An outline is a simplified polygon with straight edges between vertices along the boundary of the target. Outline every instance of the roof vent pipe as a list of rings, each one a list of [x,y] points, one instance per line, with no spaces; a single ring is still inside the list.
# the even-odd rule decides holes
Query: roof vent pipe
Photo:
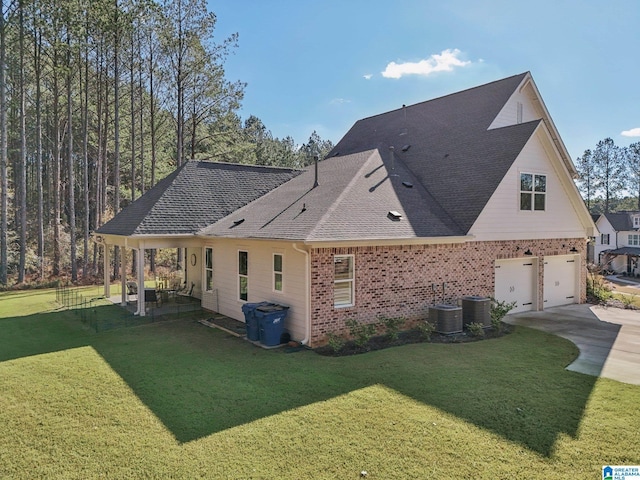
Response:
[[[315,173],[315,177],[314,181],[313,188],[317,187],[319,185],[318,180],[318,162],[319,158],[318,155],[314,155]]]

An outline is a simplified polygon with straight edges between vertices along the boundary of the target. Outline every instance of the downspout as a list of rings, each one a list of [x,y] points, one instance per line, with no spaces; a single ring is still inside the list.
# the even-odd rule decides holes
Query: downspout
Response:
[[[297,244],[293,243],[293,249],[298,252],[303,254],[305,257],[305,276],[307,284],[305,290],[305,301],[306,319],[305,324],[306,330],[305,337],[300,343],[307,346],[310,340],[311,328],[311,320],[310,283],[310,269],[309,264],[310,260],[308,251],[303,249],[298,248]]]
[[[138,311],[135,313],[140,316],[146,316],[146,304],[144,278],[144,244],[141,240],[139,246],[137,250],[137,259],[138,263],[137,267],[138,279]]]

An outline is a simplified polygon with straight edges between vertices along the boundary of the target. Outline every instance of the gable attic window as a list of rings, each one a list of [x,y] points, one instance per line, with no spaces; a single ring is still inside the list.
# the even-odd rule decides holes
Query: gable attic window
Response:
[[[521,124],[523,121],[523,105],[521,102],[517,102],[517,116],[516,120],[517,124]]]
[[[601,234],[601,244],[604,245],[609,245],[610,241],[610,234]]]
[[[634,216],[633,219],[633,227],[636,228],[640,228],[640,216]]]
[[[546,175],[542,175],[527,173],[520,173],[520,211],[544,211],[546,208]]]
[[[353,306],[354,302],[354,255],[336,255],[334,258],[334,308],[340,308]]]

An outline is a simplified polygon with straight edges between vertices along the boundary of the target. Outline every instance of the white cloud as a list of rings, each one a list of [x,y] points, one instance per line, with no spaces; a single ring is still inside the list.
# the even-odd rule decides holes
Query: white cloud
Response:
[[[365,74],[367,75],[363,75],[363,78],[367,80],[369,80],[374,76],[371,74]]]
[[[635,128],[621,132],[621,135],[627,137],[640,137],[640,128]]]
[[[438,54],[432,54],[429,58],[416,62],[397,63],[393,62],[389,63],[386,68],[382,73],[384,77],[398,79],[405,75],[417,75],[428,76],[436,72],[448,71],[452,71],[454,67],[464,67],[472,62],[460,60],[459,56],[461,52],[459,49],[447,49]]]

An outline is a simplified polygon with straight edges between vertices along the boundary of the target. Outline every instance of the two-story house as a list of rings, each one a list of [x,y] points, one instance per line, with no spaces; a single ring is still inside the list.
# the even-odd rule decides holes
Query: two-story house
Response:
[[[640,211],[627,211],[601,214],[595,222],[600,235],[596,237],[595,254],[595,260],[604,270],[636,276],[640,276],[640,267],[639,263],[640,253]]]
[[[553,306],[586,301],[586,242],[596,228],[573,182],[576,170],[529,72],[359,120],[323,160],[301,172],[265,167],[207,162],[188,162],[97,230],[97,238],[105,248],[105,272],[109,271],[109,247],[114,245],[143,252],[153,248],[185,248],[188,261],[185,272],[204,308],[244,321],[241,307],[247,302],[269,301],[290,306],[285,326],[292,338],[313,346],[326,342],[328,333],[345,331],[348,319],[377,323],[379,317],[402,317],[410,321],[426,318],[431,304],[455,302],[467,295],[489,296],[517,304],[514,311],[539,310]],[[143,284],[144,256],[138,254],[138,284]],[[144,302],[139,298],[139,314],[144,315]]]

